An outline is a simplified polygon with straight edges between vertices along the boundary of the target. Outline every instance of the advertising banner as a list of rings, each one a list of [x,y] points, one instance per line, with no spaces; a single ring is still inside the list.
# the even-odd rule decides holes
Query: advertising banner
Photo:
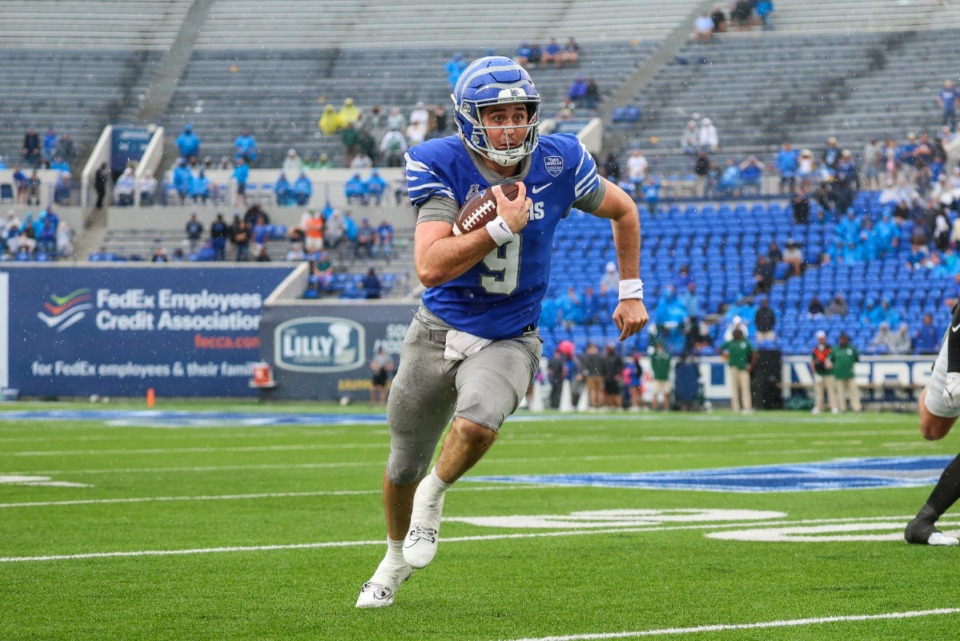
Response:
[[[0,348],[3,344],[3,318],[7,318],[8,349],[0,355],[0,373],[7,371],[7,387],[18,389],[21,396],[140,396],[153,387],[158,396],[249,396],[257,393],[248,386],[254,364],[260,360],[260,317],[264,299],[291,271],[290,267],[223,265],[192,266],[111,264],[91,267],[29,265],[0,267],[0,291],[6,281],[7,301],[0,294]]]
[[[260,333],[262,359],[272,366],[275,386],[262,391],[264,398],[367,401],[370,397],[371,379],[370,361],[381,348],[392,358],[396,367],[406,331],[419,303],[388,303],[367,301],[323,302],[295,301],[268,306],[264,310]]]
[[[147,129],[142,127],[114,126],[112,130],[111,150],[110,161],[113,174],[121,173],[128,165],[129,161],[139,161],[150,142],[152,135]]]

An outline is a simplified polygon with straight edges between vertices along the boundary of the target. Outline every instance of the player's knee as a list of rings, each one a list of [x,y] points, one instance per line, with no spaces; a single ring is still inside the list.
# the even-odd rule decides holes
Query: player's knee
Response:
[[[932,441],[943,439],[949,433],[951,425],[947,423],[938,417],[929,415],[921,417],[920,426],[920,431],[922,436],[925,440]]]
[[[452,428],[455,430],[460,441],[469,446],[474,447],[488,447],[497,439],[497,433],[494,429],[477,424],[461,417],[457,417]]]
[[[398,486],[406,486],[418,483],[423,478],[427,475],[429,460],[417,460],[411,457],[397,456],[391,454],[388,460],[387,469],[387,476],[391,483]]]

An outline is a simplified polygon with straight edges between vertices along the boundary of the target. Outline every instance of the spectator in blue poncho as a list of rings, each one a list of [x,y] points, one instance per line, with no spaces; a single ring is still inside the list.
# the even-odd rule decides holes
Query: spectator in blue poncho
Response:
[[[380,175],[377,169],[373,169],[369,178],[366,180],[364,185],[366,189],[367,194],[375,201],[377,205],[381,204],[383,195],[388,185],[386,181]]]
[[[569,287],[565,296],[561,296],[558,300],[558,306],[560,310],[564,327],[570,327],[582,325],[584,321],[584,311],[583,304],[580,298],[576,293],[573,287]]]
[[[207,178],[203,169],[201,169],[196,177],[194,177],[191,183],[190,191],[190,195],[194,202],[201,202],[206,203],[209,197],[210,185],[209,179]]]
[[[584,74],[577,74],[568,91],[568,96],[574,103],[578,103],[586,97],[588,86],[587,80]]]
[[[243,129],[240,135],[234,140],[235,152],[235,157],[244,159],[248,165],[252,165],[255,161],[258,153],[256,141],[248,129]]]
[[[193,130],[192,125],[188,123],[184,127],[183,132],[179,135],[175,141],[181,156],[189,161],[198,157],[201,144],[201,140]]]
[[[173,172],[173,185],[178,195],[179,199],[181,205],[185,203],[187,198],[190,193],[193,180],[193,175],[184,158],[180,158],[176,167]]]
[[[236,192],[235,205],[239,205],[242,201],[242,205],[247,205],[246,188],[249,177],[249,166],[243,158],[236,159],[236,165],[230,177],[236,182],[237,188]]]
[[[305,172],[301,172],[299,176],[296,180],[293,186],[293,191],[297,205],[304,206],[308,204],[312,195],[312,184],[309,178]]]
[[[281,173],[275,184],[274,190],[276,201],[278,206],[285,206],[294,204],[295,198],[291,184],[284,173]]]
[[[447,75],[448,81],[452,89],[454,89],[461,75],[466,68],[467,64],[461,53],[455,53],[453,57],[446,63],[445,68]]]
[[[362,179],[359,173],[356,173],[344,183],[344,191],[346,199],[348,203],[355,203],[366,204],[368,194],[366,184]]]
[[[799,165],[799,152],[793,148],[790,142],[785,142],[777,155],[775,163],[780,174],[779,193],[794,193],[796,180]]]

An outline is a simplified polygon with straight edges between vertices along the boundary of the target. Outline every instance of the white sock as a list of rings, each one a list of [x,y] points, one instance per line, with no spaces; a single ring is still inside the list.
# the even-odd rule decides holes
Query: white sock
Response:
[[[404,563],[402,551],[403,547],[403,541],[397,541],[393,540],[388,537],[387,540],[387,552],[384,560],[394,563]]]
[[[434,503],[442,498],[445,492],[452,484],[444,483],[437,475],[435,466],[428,475],[422,480],[418,492],[422,488],[425,494],[424,498],[430,503]]]

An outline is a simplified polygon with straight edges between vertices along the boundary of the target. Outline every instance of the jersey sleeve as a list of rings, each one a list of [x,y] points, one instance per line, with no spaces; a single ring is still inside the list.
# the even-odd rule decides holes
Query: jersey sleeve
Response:
[[[405,154],[407,183],[409,198],[414,207],[420,208],[425,203],[435,196],[456,200],[452,189],[445,184],[432,166],[419,158],[418,148],[413,148]]]
[[[600,183],[600,179],[597,172],[597,166],[592,156],[583,144],[579,143],[577,151],[579,155],[577,162],[575,174],[575,182],[574,199],[579,200],[599,188]]]

